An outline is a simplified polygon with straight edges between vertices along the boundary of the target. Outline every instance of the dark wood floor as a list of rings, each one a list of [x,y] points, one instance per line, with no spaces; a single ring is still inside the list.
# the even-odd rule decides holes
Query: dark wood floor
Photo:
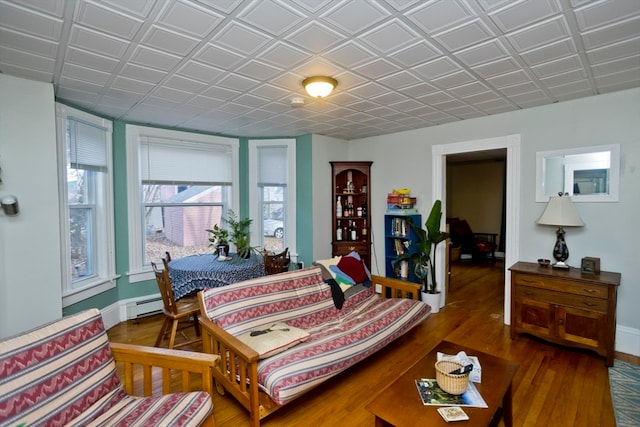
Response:
[[[501,261],[475,264],[467,261],[452,266],[451,291],[447,305],[409,333],[386,348],[266,418],[262,426],[374,426],[374,417],[365,408],[367,403],[414,362],[426,354],[443,339],[517,362],[520,366],[513,383],[514,426],[615,426],[607,369],[603,358],[591,352],[561,347],[527,336],[521,336],[516,342],[510,339],[508,326],[504,325],[503,299],[504,265]],[[112,341],[153,345],[162,320],[161,316],[154,316],[134,322],[130,321],[121,323],[108,331]],[[220,396],[216,394],[214,398],[216,423],[218,427],[248,426],[248,414],[231,396]]]

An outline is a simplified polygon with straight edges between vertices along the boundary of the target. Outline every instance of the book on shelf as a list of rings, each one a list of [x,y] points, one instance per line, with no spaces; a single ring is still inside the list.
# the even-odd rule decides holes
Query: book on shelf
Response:
[[[487,408],[488,406],[473,383],[469,382],[467,390],[461,395],[453,395],[442,390],[438,385],[436,379],[416,379],[415,382],[421,399],[424,405],[447,406],[461,406]]]
[[[396,265],[394,269],[394,273],[397,278],[406,279],[408,278],[409,272],[409,265],[408,261],[404,260],[406,261],[401,261]]]
[[[408,232],[409,226],[406,219],[402,218],[393,218],[391,225],[391,231],[392,235],[397,236],[404,237],[408,236]]]
[[[394,239],[394,249],[395,255],[401,255],[405,253],[406,251],[403,241],[400,239]]]

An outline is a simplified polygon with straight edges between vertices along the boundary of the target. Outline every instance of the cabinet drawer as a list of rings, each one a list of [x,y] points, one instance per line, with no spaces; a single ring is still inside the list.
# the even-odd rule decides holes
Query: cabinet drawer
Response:
[[[364,242],[343,242],[341,243],[334,243],[334,256],[339,255],[347,255],[352,252],[355,251],[361,254],[369,254],[369,245]]]
[[[587,296],[595,298],[608,299],[608,286],[601,286],[589,283],[571,282],[560,279],[521,274],[515,274],[514,283],[517,285],[521,285],[554,291],[579,295]]]
[[[603,312],[607,312],[607,301],[602,299],[572,294],[563,293],[545,289],[533,287],[517,285],[515,291],[515,298],[529,299],[537,301],[583,309],[584,310],[589,310]]]

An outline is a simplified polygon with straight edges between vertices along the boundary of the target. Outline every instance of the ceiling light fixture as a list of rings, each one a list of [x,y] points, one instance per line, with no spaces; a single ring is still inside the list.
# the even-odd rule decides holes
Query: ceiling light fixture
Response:
[[[303,80],[302,84],[305,89],[309,95],[315,98],[323,98],[329,95],[338,84],[337,80],[329,77],[319,76],[314,76]]]

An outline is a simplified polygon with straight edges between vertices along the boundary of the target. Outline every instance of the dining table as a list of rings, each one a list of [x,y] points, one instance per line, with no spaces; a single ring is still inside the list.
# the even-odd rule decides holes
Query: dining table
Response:
[[[221,257],[211,254],[193,255],[175,259],[169,262],[169,275],[172,283],[175,299],[179,299],[187,295],[210,288],[225,286],[233,283],[264,276],[265,274],[264,262],[261,255],[253,254],[247,259],[240,257],[234,253],[230,253],[228,257]]]

